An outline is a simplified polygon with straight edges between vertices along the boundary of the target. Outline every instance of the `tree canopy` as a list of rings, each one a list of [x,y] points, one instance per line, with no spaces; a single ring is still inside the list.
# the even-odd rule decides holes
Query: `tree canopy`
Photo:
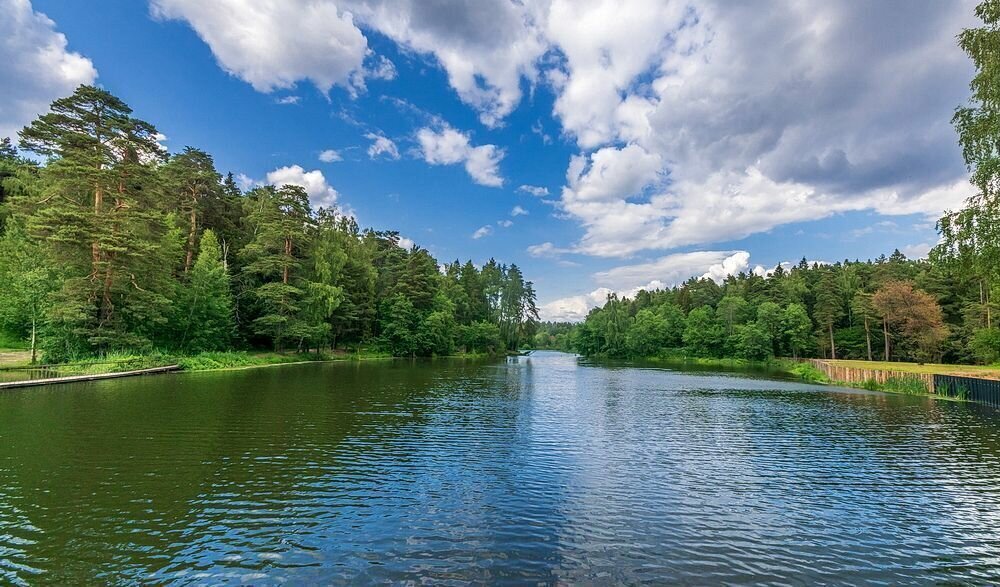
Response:
[[[0,292],[0,329],[35,342],[51,362],[115,351],[176,350],[186,352],[254,347],[297,350],[366,346],[405,356],[450,354],[457,351],[496,353],[516,349],[533,338],[538,317],[534,288],[518,267],[490,261],[480,268],[470,261],[441,264],[423,247],[401,248],[398,232],[361,230],[354,218],[330,208],[313,209],[305,189],[296,185],[263,185],[243,193],[230,174],[221,175],[209,153],[192,147],[167,155],[156,141],[156,126],[137,118],[123,101],[100,87],[81,86],[70,96],[53,101],[51,109],[20,131],[20,147],[45,159],[41,165],[21,156],[9,138],[0,143],[0,274],[6,286]]]

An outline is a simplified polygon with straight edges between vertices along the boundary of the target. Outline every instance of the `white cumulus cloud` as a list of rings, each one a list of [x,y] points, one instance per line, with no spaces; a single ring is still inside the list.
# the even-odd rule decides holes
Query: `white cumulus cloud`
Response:
[[[548,195],[549,191],[547,188],[543,187],[525,184],[520,186],[517,191],[527,193],[536,197],[543,197]]]
[[[954,107],[963,102],[972,67],[953,39],[962,28],[973,23],[972,2],[910,2],[903,11],[889,3],[865,6],[818,1],[771,3],[669,3],[637,0],[611,19],[612,2],[555,2],[547,19],[550,39],[561,48],[565,60],[547,75],[557,92],[556,111],[565,131],[586,152],[571,161],[561,202],[564,212],[586,228],[576,250],[602,256],[623,256],[642,251],[738,239],[788,223],[821,218],[844,211],[873,210],[881,214],[938,214],[970,192],[949,120]],[[640,148],[647,167],[624,151]],[[899,100],[905,95],[922,97],[917,100]],[[887,38],[886,30],[902,32]]]
[[[320,152],[318,158],[321,162],[328,163],[337,162],[343,160],[343,158],[339,151],[332,149],[327,149]]]
[[[473,233],[472,238],[477,240],[493,234],[494,230],[492,226],[488,225],[484,225],[478,229]]]
[[[365,134],[365,137],[372,141],[367,151],[370,158],[374,159],[382,155],[394,160],[400,157],[398,149],[394,141],[380,134],[370,132]]]
[[[468,133],[462,133],[446,125],[437,130],[427,127],[418,130],[416,136],[423,159],[428,163],[434,165],[442,165],[463,164],[466,171],[476,183],[490,187],[501,187],[504,181],[499,172],[499,164],[505,155],[504,151],[491,144],[473,146]]]
[[[17,132],[38,115],[46,112],[52,100],[71,94],[78,85],[93,83],[97,76],[97,71],[90,59],[68,49],[68,42],[65,35],[57,31],[56,23],[42,13],[34,11],[30,0],[0,0],[0,89],[0,137],[10,137],[16,140]]]
[[[300,186],[306,190],[313,208],[330,207],[336,204],[339,194],[333,187],[328,184],[326,178],[320,170],[305,171],[300,165],[292,165],[278,168],[266,174],[267,183],[279,186],[288,184]]]
[[[522,78],[534,79],[536,75],[535,63],[548,47],[537,22],[541,15],[542,5],[531,2],[524,3],[505,0],[479,0],[475,2],[423,2],[419,0],[349,0],[344,4],[350,7],[359,20],[410,50],[433,56],[447,74],[449,83],[463,101],[479,111],[481,120],[489,126],[496,126],[520,102]]]
[[[256,90],[264,92],[293,87],[299,80],[308,80],[325,94],[336,84],[352,90],[363,86],[363,64],[368,51],[367,40],[355,23],[352,14],[331,2],[304,0],[253,2],[246,0],[151,0],[151,11],[156,18],[186,21],[210,48],[221,67],[231,74],[251,84]]]
[[[933,216],[960,203],[971,190],[949,120],[955,107],[966,101],[973,66],[954,41],[961,28],[975,25],[974,0],[856,3],[819,0],[751,0],[735,3],[718,0],[523,0],[442,1],[392,0],[299,0],[256,2],[249,0],[152,0],[153,12],[162,18],[185,19],[209,45],[222,67],[266,92],[308,79],[324,91],[337,84],[358,90],[367,78],[392,78],[395,67],[369,49],[363,31],[375,31],[400,45],[406,53],[430,59],[442,68],[454,92],[490,126],[500,126],[522,99],[522,88],[544,86],[554,94],[553,114],[563,139],[577,145],[558,204],[560,214],[581,224],[583,237],[554,247],[608,258],[739,239],[783,225],[852,211]],[[499,164],[505,153],[498,145],[472,146],[468,134],[437,126],[417,132],[424,159],[435,164],[462,164],[478,184],[502,186]],[[520,191],[543,197],[548,189],[525,184]],[[399,156],[394,144],[379,152],[392,157]],[[545,136],[540,120],[531,130]]]

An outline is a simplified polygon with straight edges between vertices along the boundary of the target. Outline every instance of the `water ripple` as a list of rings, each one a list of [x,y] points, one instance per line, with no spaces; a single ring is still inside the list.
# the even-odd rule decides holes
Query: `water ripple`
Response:
[[[543,353],[502,363],[441,361],[322,365],[99,382],[0,395],[0,583],[314,584],[387,582],[444,584],[821,583],[886,585],[939,583],[990,584],[1000,581],[1000,424],[998,412],[972,405],[727,375],[581,363],[570,355]]]

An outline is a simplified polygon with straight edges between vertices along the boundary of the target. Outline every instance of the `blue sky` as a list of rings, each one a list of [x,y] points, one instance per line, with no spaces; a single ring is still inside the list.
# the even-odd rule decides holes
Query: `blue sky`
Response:
[[[974,25],[971,2],[793,3],[746,3],[653,1],[425,2],[402,0],[290,0],[280,3],[245,0],[101,0],[93,2],[1,0],[0,86],[12,88],[6,107],[0,103],[0,134],[11,134],[78,83],[97,83],[125,99],[140,117],[156,124],[172,152],[190,144],[213,153],[218,167],[252,181],[285,181],[305,184],[316,203],[334,201],[366,226],[397,230],[444,261],[457,258],[517,263],[536,284],[545,318],[578,319],[609,291],[630,292],[641,286],[670,285],[693,275],[769,269],[781,262],[873,257],[899,247],[912,256],[922,255],[936,240],[933,222],[943,209],[959,206],[970,190],[949,121],[953,109],[967,98],[971,67],[953,40],[962,27]]]

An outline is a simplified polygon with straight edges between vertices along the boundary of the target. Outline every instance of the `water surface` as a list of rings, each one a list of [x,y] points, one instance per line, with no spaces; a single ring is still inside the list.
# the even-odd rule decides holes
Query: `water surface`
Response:
[[[0,583],[51,584],[128,583],[192,584],[365,583],[373,582],[484,583],[873,583],[877,584],[996,583],[1000,574],[1000,412],[969,404],[830,388],[724,374],[583,363],[570,354],[538,353],[501,362],[403,361],[319,364],[230,372],[151,376],[0,393]]]

